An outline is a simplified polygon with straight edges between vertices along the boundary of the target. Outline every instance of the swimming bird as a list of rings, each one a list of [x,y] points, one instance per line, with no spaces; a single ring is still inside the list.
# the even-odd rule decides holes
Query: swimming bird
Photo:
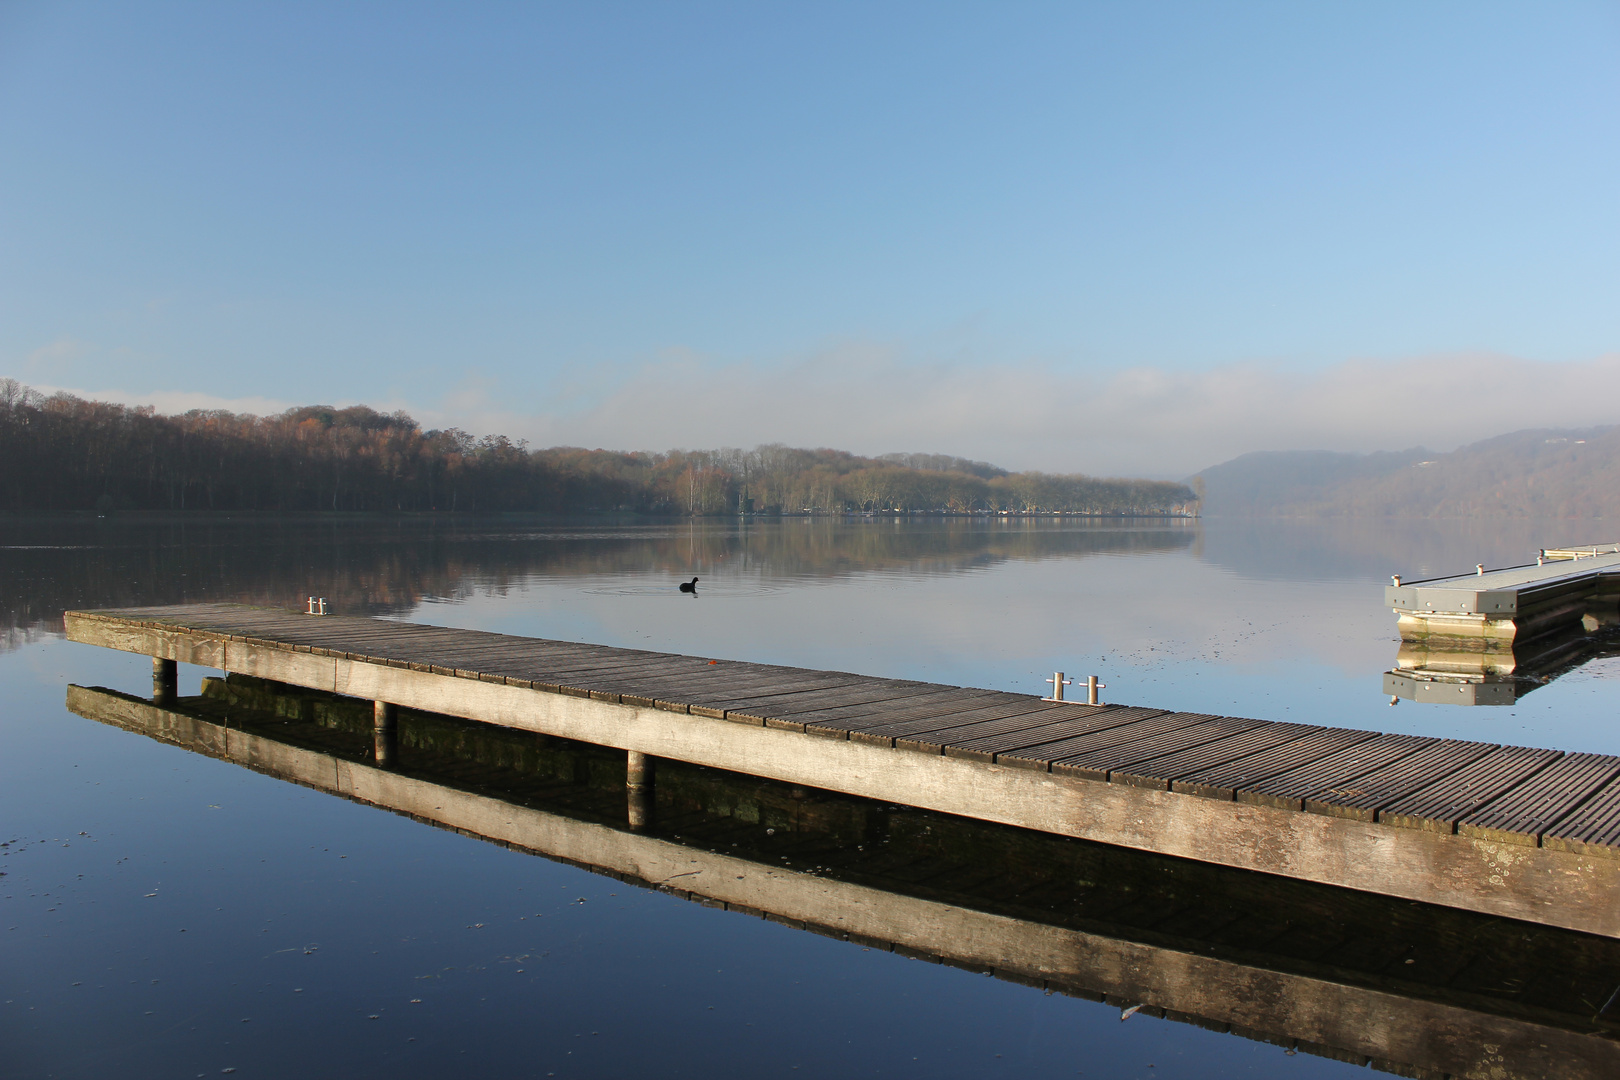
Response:
[[[684,582],[679,584],[679,591],[686,593],[691,593],[695,594],[696,590],[695,587],[699,579],[698,577],[694,577],[690,582]]]

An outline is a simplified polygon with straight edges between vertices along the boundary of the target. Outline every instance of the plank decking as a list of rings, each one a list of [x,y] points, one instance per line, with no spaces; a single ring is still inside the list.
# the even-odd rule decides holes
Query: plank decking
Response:
[[[69,637],[82,641],[613,746],[1051,831],[1620,936],[1620,757],[1129,707],[1058,704],[1030,695],[434,627],[380,619],[307,615],[229,605],[188,606],[67,613]]]

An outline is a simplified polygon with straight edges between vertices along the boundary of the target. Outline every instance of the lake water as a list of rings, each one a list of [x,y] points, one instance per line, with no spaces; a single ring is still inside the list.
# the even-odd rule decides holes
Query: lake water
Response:
[[[1615,540],[1603,523],[875,521],[792,520],[750,523],[487,520],[0,519],[0,843],[0,1070],[9,1076],[521,1075],[526,1076],[1338,1076],[1359,1067],[1225,1033],[1021,985],[708,907],[334,797],[72,714],[63,703],[69,683],[147,693],[149,660],[62,641],[63,609],[204,601],[294,606],[323,595],[331,608],[451,626],[1038,693],[1054,670],[1104,678],[1106,700],[1165,708],[1620,754],[1620,659],[1593,659],[1500,709],[1389,703],[1380,686],[1398,645],[1381,587],[1394,572],[1413,578],[1528,561],[1540,547]],[[1248,886],[1223,880],[1182,886],[1180,904],[1197,906],[1201,889],[1230,907]],[[597,812],[586,781],[522,796]],[[1012,843],[975,834],[954,856],[954,882],[972,866],[968,846],[993,851]],[[198,695],[208,671],[181,666],[181,696]],[[1125,880],[1172,870],[1141,863],[1106,871]],[[815,849],[830,866],[839,847],[825,832]],[[742,840],[774,859],[775,835]],[[696,574],[696,597],[673,587]]]

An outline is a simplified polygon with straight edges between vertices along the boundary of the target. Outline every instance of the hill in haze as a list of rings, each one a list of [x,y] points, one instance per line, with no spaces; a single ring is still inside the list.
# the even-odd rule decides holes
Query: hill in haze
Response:
[[[1367,454],[1312,451],[1250,453],[1206,470],[1192,481],[1203,489],[1203,513],[1218,515],[1470,517],[1620,518],[1620,426],[1575,430],[1529,429],[1492,438],[1444,454],[1415,449]]]

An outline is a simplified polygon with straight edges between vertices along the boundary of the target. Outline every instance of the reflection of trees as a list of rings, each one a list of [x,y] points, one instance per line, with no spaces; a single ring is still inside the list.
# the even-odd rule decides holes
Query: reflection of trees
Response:
[[[881,571],[951,573],[1011,560],[1085,556],[1092,553],[1173,550],[1191,544],[1197,527],[1169,521],[1091,523],[1046,519],[879,520],[860,524],[817,518],[747,523],[695,521],[649,526],[532,517],[458,518],[192,515],[114,516],[103,519],[0,518],[0,633],[10,648],[40,633],[59,633],[64,609],[216,601],[300,608],[308,595],[325,596],[338,612],[381,614],[408,612],[426,597],[462,597],[478,591],[499,592],[530,576],[656,574],[674,578],[718,569],[779,577],[821,577]]]

